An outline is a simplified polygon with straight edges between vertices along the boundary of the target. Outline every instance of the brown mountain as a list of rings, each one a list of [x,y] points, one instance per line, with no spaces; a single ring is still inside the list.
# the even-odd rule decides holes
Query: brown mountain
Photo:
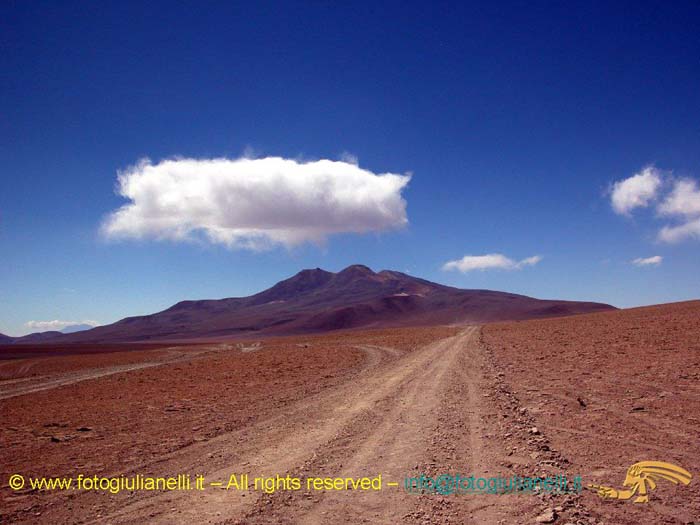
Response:
[[[71,325],[60,331],[52,331],[36,332],[18,337],[11,337],[0,333],[0,345],[7,345],[15,343],[40,343],[52,341],[65,334],[71,334],[80,331],[92,328],[92,325],[86,325],[80,324],[78,325]]]
[[[14,338],[14,343],[40,343],[57,340],[55,339],[63,335],[63,333],[59,331],[45,331],[43,332],[36,332],[20,337]]]
[[[320,269],[304,270],[264,291],[248,297],[213,300],[183,301],[161,312],[150,315],[126,318],[116,323],[72,334],[64,334],[51,338],[51,342],[108,342],[218,338],[238,335],[307,333],[349,328],[421,325],[515,320],[559,316],[613,309],[609,304],[536,299],[525,296],[488,290],[465,290],[442,285],[394,271],[385,270],[377,273],[363,265],[353,265],[336,274]]]

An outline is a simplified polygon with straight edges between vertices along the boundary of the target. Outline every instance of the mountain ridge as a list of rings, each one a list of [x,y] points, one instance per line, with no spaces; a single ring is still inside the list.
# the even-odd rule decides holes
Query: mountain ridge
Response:
[[[128,317],[114,323],[79,332],[48,337],[51,342],[117,342],[216,338],[255,334],[274,335],[319,332],[341,329],[463,323],[477,323],[559,316],[613,309],[610,305],[600,303],[537,299],[522,295],[488,290],[465,290],[429,281],[392,270],[373,271],[365,265],[352,265],[338,272],[330,272],[319,268],[303,270],[263,291],[246,297],[181,301],[164,310],[148,315]],[[15,342],[32,342],[16,338]]]

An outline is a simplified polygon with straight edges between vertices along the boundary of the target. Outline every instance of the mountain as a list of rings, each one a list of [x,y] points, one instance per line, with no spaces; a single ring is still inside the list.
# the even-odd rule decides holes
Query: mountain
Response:
[[[59,331],[45,331],[43,332],[37,332],[33,333],[23,336],[14,338],[13,341],[15,343],[41,343],[56,340],[60,336],[65,335]]]
[[[77,332],[87,330],[94,328],[94,326],[89,324],[76,324],[67,326],[59,331],[64,334],[68,334]]]
[[[150,315],[126,318],[113,324],[71,334],[57,336],[52,342],[112,342],[214,338],[250,334],[273,335],[319,332],[339,329],[460,323],[479,323],[502,320],[515,320],[570,315],[613,309],[609,304],[536,299],[526,296],[487,290],[465,290],[442,285],[394,271],[384,270],[376,273],[366,266],[354,265],[336,273],[320,269],[304,270],[264,291],[248,297],[213,300],[182,301],[161,312]]]
[[[58,340],[60,336],[67,334],[71,334],[91,329],[95,326],[85,324],[68,325],[60,331],[51,330],[53,331],[36,332],[23,336],[13,338],[0,333],[0,344],[27,343],[40,343]]]

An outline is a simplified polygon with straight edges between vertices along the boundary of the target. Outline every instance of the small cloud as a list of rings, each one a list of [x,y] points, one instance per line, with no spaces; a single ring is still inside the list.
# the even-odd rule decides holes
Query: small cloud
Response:
[[[533,256],[517,261],[511,259],[501,254],[475,255],[467,255],[460,259],[448,262],[443,265],[442,270],[445,271],[456,270],[465,273],[476,270],[482,271],[491,269],[514,270],[521,269],[526,266],[534,266],[542,260],[542,257],[538,255]]]
[[[675,217],[682,223],[677,225],[667,225],[660,230],[658,236],[660,241],[671,243],[679,242],[688,238],[695,238],[700,239],[700,190],[697,181],[685,178],[675,181],[672,190],[658,207],[658,214],[666,216]]]
[[[354,158],[343,161],[322,160],[306,162],[278,157],[244,158],[235,159],[222,158],[210,159],[173,158],[154,164],[146,159],[118,174],[118,193],[129,201],[107,217],[102,226],[102,235],[114,239],[124,238],[187,241],[202,239],[231,248],[264,249],[276,245],[293,246],[308,242],[320,243],[332,234],[378,232],[402,227],[407,224],[406,203],[401,194],[411,176],[392,173],[377,173],[358,167]]]
[[[654,256],[646,258],[640,258],[634,259],[631,263],[637,266],[643,267],[644,266],[659,266],[663,260],[663,256]]]
[[[652,166],[647,166],[638,173],[626,179],[614,183],[611,190],[611,204],[615,212],[622,215],[628,215],[633,209],[648,206],[652,200],[656,198],[659,189],[662,183],[661,172]]]
[[[98,322],[93,320],[73,321],[54,320],[48,321],[38,321],[32,320],[25,323],[25,325],[28,329],[40,332],[49,331],[60,331],[70,326],[79,325],[100,326]]]
[[[658,232],[657,237],[660,242],[675,243],[691,238],[700,239],[700,187],[697,180],[689,178],[674,179],[671,175],[664,175],[654,167],[646,167],[642,171],[627,179],[614,183],[611,192],[611,204],[616,213],[627,215],[636,208],[649,206],[653,201],[657,201],[656,212],[658,217],[664,217],[676,222],[664,225]],[[663,186],[669,187],[672,181],[672,186],[665,196],[660,195]],[[664,185],[664,177],[670,184]]]
[[[658,212],[662,215],[694,217],[700,215],[700,191],[697,181],[685,178],[675,181],[672,190],[658,207]]]
[[[521,268],[525,266],[533,266],[537,264],[542,260],[542,256],[536,255],[537,256],[532,256],[524,259],[517,263],[516,266],[517,269]]]
[[[674,243],[690,238],[700,239],[700,218],[692,220],[676,226],[665,226],[659,231],[658,238],[661,242]]]

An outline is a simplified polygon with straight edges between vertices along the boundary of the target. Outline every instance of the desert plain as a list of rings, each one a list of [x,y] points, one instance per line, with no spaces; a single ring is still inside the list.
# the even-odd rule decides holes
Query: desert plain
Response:
[[[158,343],[12,345],[0,348],[0,523],[435,523],[687,524],[700,522],[700,301],[658,306],[516,322],[340,330],[321,334]],[[646,504],[602,499],[592,490],[569,494],[410,494],[403,490],[403,478],[414,475],[469,474],[480,476],[581,476],[583,483],[621,488],[628,466],[649,459],[680,465],[694,475],[689,486],[660,481]],[[10,489],[8,477],[117,476],[173,476],[184,473],[226,482],[232,472],[253,476],[350,477],[382,475],[384,482],[400,483],[380,491],[234,490],[211,486],[201,491],[123,491]]]

